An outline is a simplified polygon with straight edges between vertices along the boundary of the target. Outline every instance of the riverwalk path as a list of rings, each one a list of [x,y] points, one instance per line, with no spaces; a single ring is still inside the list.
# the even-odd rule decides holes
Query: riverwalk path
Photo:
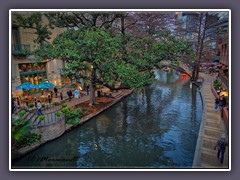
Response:
[[[229,138],[228,133],[228,131],[220,114],[220,110],[215,111],[214,108],[215,97],[212,93],[211,88],[211,84],[216,78],[217,77],[206,74],[201,73],[200,76],[204,78],[204,82],[201,89],[201,93],[203,98],[203,116],[199,132],[195,153],[193,165],[193,168],[222,169],[228,169],[229,167],[229,147],[226,148],[223,165],[220,163],[220,159],[217,158],[217,150],[218,149],[214,150],[214,147],[217,141],[221,136],[224,132]]]

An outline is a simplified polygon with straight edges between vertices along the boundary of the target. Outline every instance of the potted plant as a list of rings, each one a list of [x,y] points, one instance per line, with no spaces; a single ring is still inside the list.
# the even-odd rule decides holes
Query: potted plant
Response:
[[[61,103],[57,102],[53,102],[53,105],[57,106],[58,105]]]
[[[37,124],[39,124],[45,119],[45,115],[40,115],[38,118],[39,123]]]
[[[29,103],[28,106],[29,110],[32,110],[33,109],[35,105],[33,103]]]
[[[66,108],[67,107],[67,103],[63,103],[65,104],[62,104],[62,108]]]
[[[55,115],[58,117],[60,117],[62,113],[58,111],[59,112],[55,112]]]

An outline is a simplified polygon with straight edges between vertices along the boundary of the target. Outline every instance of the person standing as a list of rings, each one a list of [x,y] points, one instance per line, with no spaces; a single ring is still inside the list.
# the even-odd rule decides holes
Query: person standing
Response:
[[[62,91],[60,91],[60,96],[61,102],[63,100]]]
[[[51,89],[50,93],[51,97],[51,101],[53,98],[53,93]]]
[[[37,105],[37,113],[39,116],[42,115],[42,106],[40,100],[38,100]]]
[[[226,151],[226,145],[227,147],[228,143],[226,139],[226,135],[224,134],[223,133],[220,139],[219,139],[214,147],[214,149],[215,151],[217,147],[218,148],[217,157],[218,158],[220,158],[220,163],[223,164],[225,149]]]
[[[71,90],[68,90],[67,93],[69,100],[70,103],[72,97],[72,93]]]
[[[217,91],[216,91],[218,95],[219,95],[222,90],[221,86],[220,85]]]
[[[214,107],[215,111],[217,111],[219,104],[219,98],[215,98],[215,109]]]
[[[77,89],[75,89],[74,94],[74,98],[79,98],[79,90]]]
[[[57,98],[58,91],[57,87],[54,87],[55,98],[56,96]]]
[[[223,111],[224,107],[228,104],[227,103],[226,99],[224,95],[223,94],[220,98],[221,114],[221,117],[223,117]]]
[[[89,86],[86,87],[87,95],[88,97],[89,94],[89,90],[90,92]]]

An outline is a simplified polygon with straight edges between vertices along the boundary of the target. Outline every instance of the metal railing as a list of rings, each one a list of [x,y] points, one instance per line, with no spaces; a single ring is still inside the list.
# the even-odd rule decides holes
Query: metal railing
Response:
[[[23,119],[30,122],[31,127],[36,128],[34,127],[39,127],[43,126],[50,125],[57,122],[65,117],[64,115],[65,114],[61,112],[61,114],[59,117],[55,115],[56,112],[60,112],[62,105],[62,104],[57,105],[49,104],[48,106],[47,104],[46,110],[44,107],[42,111],[44,116],[45,116],[44,120],[40,121],[39,118],[39,116],[37,114],[37,108],[35,107],[31,109],[28,109],[27,106],[20,106],[15,109],[18,109],[14,115],[15,115],[22,110],[24,110],[26,111],[26,115],[23,116]]]
[[[44,120],[39,120],[39,117],[38,119],[39,115],[37,118],[34,118],[30,120],[31,125],[34,129],[34,127],[38,127],[50,125],[55,123],[61,120],[65,117],[64,113],[60,113],[62,114],[60,116],[56,116],[55,113],[55,112],[59,112],[57,111],[53,112],[49,112],[51,113],[42,114],[45,116]]]

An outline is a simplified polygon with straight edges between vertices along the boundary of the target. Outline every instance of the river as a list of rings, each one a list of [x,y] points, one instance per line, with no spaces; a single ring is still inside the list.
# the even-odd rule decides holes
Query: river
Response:
[[[66,133],[58,139],[47,143],[12,163],[12,168],[109,168],[191,168],[193,161],[195,149],[203,111],[201,98],[198,89],[194,86],[190,86],[189,80],[175,72],[155,71],[157,81],[150,86],[143,88],[138,92],[130,95],[123,100],[83,125],[73,130]]]

